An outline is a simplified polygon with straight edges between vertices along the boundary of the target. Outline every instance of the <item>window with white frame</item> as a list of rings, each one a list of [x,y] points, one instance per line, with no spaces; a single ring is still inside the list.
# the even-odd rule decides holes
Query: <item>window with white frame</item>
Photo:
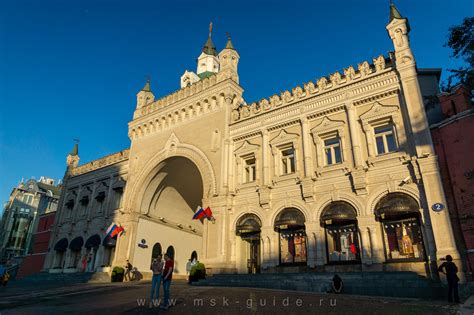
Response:
[[[292,144],[291,146],[283,147],[280,149],[281,159],[281,175],[283,175],[290,174],[295,172],[295,150]]]
[[[328,165],[338,164],[342,162],[341,145],[340,138],[337,136],[324,140],[325,163],[325,165],[330,166]]]
[[[256,180],[256,160],[254,156],[244,158],[244,175],[243,182],[246,183],[252,182]]]
[[[397,145],[395,137],[394,128],[392,123],[388,123],[374,128],[375,141],[377,153],[377,155],[380,155],[396,151],[397,149]]]

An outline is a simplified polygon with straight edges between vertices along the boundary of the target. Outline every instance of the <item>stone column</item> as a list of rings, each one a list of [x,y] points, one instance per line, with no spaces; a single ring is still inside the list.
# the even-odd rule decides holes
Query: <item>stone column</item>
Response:
[[[262,131],[262,159],[263,179],[263,185],[265,186],[269,186],[270,184],[270,164],[268,159],[269,141],[269,136],[268,129],[267,131],[266,129]]]
[[[100,244],[95,254],[96,255],[95,262],[93,268],[94,272],[95,271],[103,264],[104,257],[104,246]]]
[[[306,229],[307,241],[307,265],[313,269],[316,265],[316,260],[318,255],[317,252],[317,235],[319,231],[319,224],[315,222],[306,222],[305,225]]]
[[[324,266],[326,262],[327,256],[326,244],[326,240],[325,229],[319,225],[316,231],[316,256],[315,265],[318,266]]]
[[[356,111],[355,107],[352,102],[353,101],[348,101],[346,105],[348,118],[349,129],[351,141],[352,147],[351,145],[353,158],[354,167],[357,168],[361,167],[363,165],[363,161],[361,153],[360,133],[358,129],[358,124]]]
[[[262,227],[261,230],[261,237],[265,243],[264,254],[262,258],[262,267],[266,268],[272,266],[272,258],[273,260],[272,253],[273,253],[272,246],[271,238],[273,237],[274,232],[272,227]]]
[[[376,225],[372,225],[368,226],[369,229],[371,233],[372,257],[372,262],[375,263],[382,263],[385,261],[385,257],[383,241],[382,227],[378,224]]]
[[[304,176],[307,177],[311,177],[313,174],[313,168],[311,152],[311,148],[309,139],[310,135],[308,119],[305,117],[301,119],[302,133],[303,146],[304,162]]]

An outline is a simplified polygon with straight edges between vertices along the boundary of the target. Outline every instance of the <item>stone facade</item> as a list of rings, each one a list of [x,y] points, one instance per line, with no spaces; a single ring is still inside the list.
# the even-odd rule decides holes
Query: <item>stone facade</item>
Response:
[[[434,204],[446,204],[437,161],[430,134],[419,83],[422,73],[417,71],[408,36],[409,22],[392,6],[388,33],[394,44],[394,52],[387,56],[380,56],[303,85],[252,103],[245,102],[237,68],[240,56],[229,39],[225,48],[217,55],[210,35],[198,62],[211,62],[213,66],[198,64],[198,74],[186,71],[181,80],[182,89],[156,100],[148,82],[137,95],[137,106],[129,126],[130,149],[79,167],[77,150],[69,156],[60,211],[51,248],[50,267],[63,270],[65,265],[75,269],[81,265],[78,257],[87,253],[83,241],[95,235],[103,238],[110,222],[120,223],[125,230],[118,238],[113,257],[106,263],[123,266],[128,258],[142,273],[148,273],[151,259],[158,251],[171,252],[175,257],[176,273],[184,276],[186,263],[194,250],[210,272],[260,272],[306,270],[408,270],[435,277],[438,260],[448,254],[459,260],[447,209],[437,212],[431,210]],[[211,207],[215,220],[191,221],[196,206]],[[95,258],[95,271],[103,267],[105,245],[89,246]],[[113,204],[114,186],[121,182],[123,202]],[[94,201],[100,193],[106,205],[99,211]]]

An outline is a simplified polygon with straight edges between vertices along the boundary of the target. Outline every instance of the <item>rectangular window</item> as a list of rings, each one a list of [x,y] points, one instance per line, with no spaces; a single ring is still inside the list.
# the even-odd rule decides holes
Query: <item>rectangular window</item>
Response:
[[[282,175],[294,173],[295,171],[295,151],[293,147],[289,147],[291,148],[283,149],[281,151],[281,173]]]
[[[256,159],[254,158],[249,158],[244,161],[244,181],[245,183],[252,182],[256,180]]]
[[[340,139],[337,137],[329,139],[328,139],[324,141],[325,148],[326,164],[327,165],[331,165],[341,163],[342,161]]]
[[[122,207],[123,191],[123,189],[115,189],[114,198],[114,209],[118,209]]]
[[[374,128],[375,140],[376,141],[377,155],[385,154],[391,152],[397,151],[397,146],[394,133],[393,126],[392,124],[385,125]]]

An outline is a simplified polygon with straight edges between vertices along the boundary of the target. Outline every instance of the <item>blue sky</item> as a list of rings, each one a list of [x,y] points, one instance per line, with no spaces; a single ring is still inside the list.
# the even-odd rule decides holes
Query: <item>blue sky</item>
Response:
[[[195,71],[195,61],[207,37],[209,21],[214,25],[213,39],[219,51],[225,45],[227,31],[231,33],[234,44],[240,54],[239,74],[247,102],[254,101],[357,63],[387,52],[393,48],[385,30],[388,19],[389,0],[303,1],[108,1],[104,0],[88,1],[17,1],[1,1],[0,16],[0,201],[6,201],[11,190],[22,178],[48,176],[57,179],[64,175],[66,155],[72,147],[74,138],[80,138],[80,155],[82,163],[128,147],[127,126],[134,110],[136,93],[142,88],[147,74],[151,75],[153,92],[159,97],[178,89],[180,75],[187,69]],[[460,23],[465,16],[473,15],[474,8],[471,0],[396,0],[396,5],[404,16],[408,17],[412,29],[411,42],[419,67],[450,67],[455,63],[449,58],[450,50],[443,47],[449,26]]]

